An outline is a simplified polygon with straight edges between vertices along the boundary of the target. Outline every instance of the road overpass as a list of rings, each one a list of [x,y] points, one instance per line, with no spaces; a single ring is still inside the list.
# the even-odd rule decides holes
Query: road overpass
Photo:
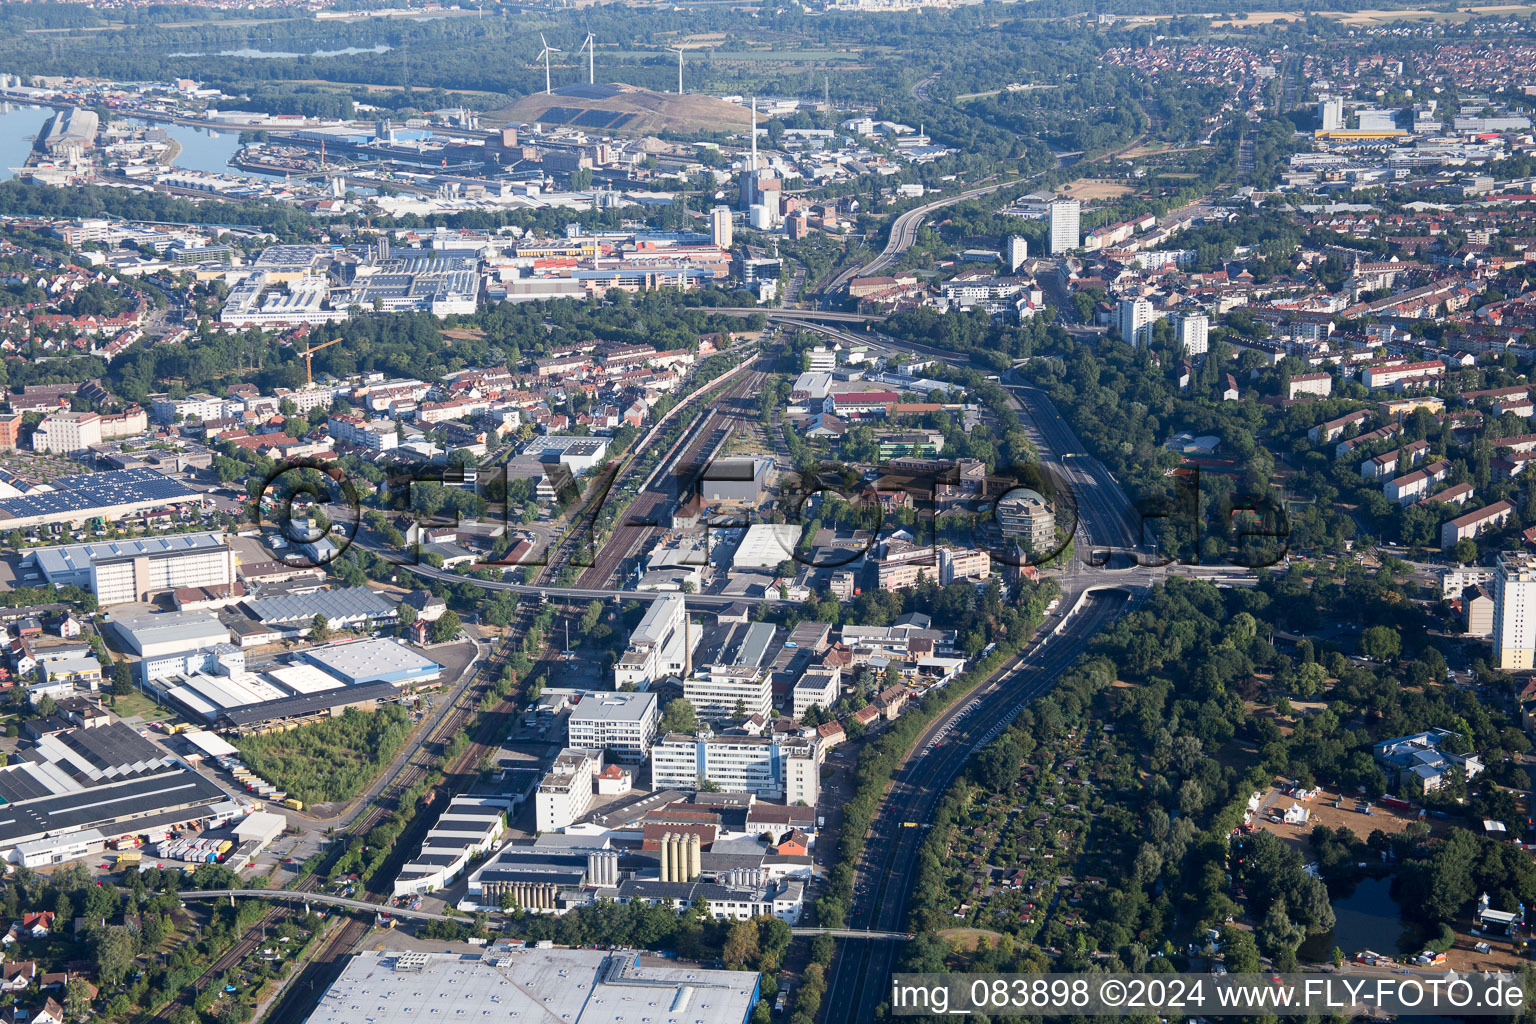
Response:
[[[450,914],[388,906],[367,901],[321,893],[308,893],[278,889],[213,889],[178,891],[181,900],[219,900],[254,899],[301,904],[307,908],[318,905],[355,912],[385,915],[394,918],[417,921],[455,921],[468,924],[469,918],[465,913]],[[796,926],[791,929],[795,936],[831,935],[835,938],[856,938],[878,941],[910,941],[914,936],[906,932],[843,928],[829,928]]]

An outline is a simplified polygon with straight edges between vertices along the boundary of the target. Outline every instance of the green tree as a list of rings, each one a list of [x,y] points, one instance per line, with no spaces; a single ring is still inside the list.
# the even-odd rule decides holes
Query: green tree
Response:
[[[132,965],[134,956],[134,939],[128,928],[121,926],[112,926],[101,932],[96,944],[95,954],[100,982],[103,988],[112,988],[122,983]]]
[[[660,721],[659,730],[664,734],[673,732],[690,735],[697,734],[699,727],[698,718],[693,704],[685,698],[675,698],[667,704]]]
[[[729,928],[722,949],[722,957],[727,967],[733,970],[739,970],[756,960],[760,952],[758,927],[752,921],[737,921]]]
[[[78,1020],[83,1019],[91,1013],[91,1000],[88,986],[84,979],[74,978],[67,983],[65,991],[64,1008],[67,1017]]]
[[[316,613],[312,619],[310,637],[317,642],[324,642],[329,639],[332,634],[327,617],[320,613]]]
[[[1470,538],[1464,538],[1457,541],[1452,550],[1452,556],[1459,563],[1465,565],[1474,562],[1478,556],[1478,547],[1475,541]]]
[[[462,630],[462,622],[459,615],[450,609],[433,622],[431,628],[431,638],[436,644],[450,641]]]
[[[1396,630],[1386,626],[1373,626],[1365,629],[1361,634],[1360,649],[1365,656],[1380,661],[1390,661],[1399,655],[1401,648],[1401,638]]]

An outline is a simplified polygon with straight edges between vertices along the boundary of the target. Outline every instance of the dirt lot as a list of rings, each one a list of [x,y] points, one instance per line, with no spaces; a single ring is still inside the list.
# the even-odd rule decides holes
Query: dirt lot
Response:
[[[1402,815],[1380,805],[1372,805],[1373,814],[1368,816],[1355,810],[1356,800],[1351,796],[1344,797],[1339,808],[1332,806],[1339,795],[1335,790],[1320,789],[1316,798],[1304,802],[1296,801],[1276,788],[1272,787],[1264,793],[1255,822],[1261,828],[1272,833],[1311,859],[1309,836],[1312,829],[1320,824],[1331,828],[1348,827],[1358,838],[1365,840],[1376,828],[1388,834],[1401,832],[1418,819],[1412,815]],[[1266,819],[1269,812],[1282,814],[1293,802],[1298,802],[1310,812],[1310,819],[1304,825],[1275,824]]]
[[[1125,185],[1094,179],[1079,179],[1059,189],[1058,193],[1081,200],[1093,200],[1114,199],[1131,193],[1132,189]]]

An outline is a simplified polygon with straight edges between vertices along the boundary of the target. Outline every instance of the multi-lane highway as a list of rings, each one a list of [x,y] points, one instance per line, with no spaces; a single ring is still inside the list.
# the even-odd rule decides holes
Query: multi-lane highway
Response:
[[[1144,593],[1154,571],[1136,565],[1120,573],[1081,565],[1082,552],[1099,544],[1132,551],[1136,541],[1130,503],[1117,483],[1097,460],[1087,457],[1080,443],[1044,394],[1010,381],[1010,398],[1042,463],[1070,483],[1079,512],[1075,532],[1078,555],[1069,571],[1058,579],[1063,591],[1058,613],[1041,628],[1039,639],[993,677],[972,698],[959,700],[921,735],[877,813],[855,872],[857,890],[849,921],[853,926],[886,930],[905,926],[919,847],[926,836],[935,807],[971,755],[1007,727],[1029,700],[1047,691],[1104,628]],[[862,1024],[873,1019],[887,992],[898,950],[851,939],[840,944],[824,998],[826,1024]]]
[[[892,223],[885,248],[867,264],[848,268],[833,278],[824,291],[831,293],[843,289],[854,277],[865,277],[879,274],[897,261],[904,252],[914,244],[919,229],[924,219],[935,210],[976,198],[1016,185],[1025,184],[1040,179],[1043,175],[1037,174],[1032,176],[1010,179],[974,188],[921,205],[898,215]]]
[[[921,846],[938,803],[975,750],[997,736],[1030,699],[1048,691],[1059,675],[1074,663],[1095,635],[1124,611],[1127,594],[1092,595],[1080,610],[1066,620],[1062,634],[1048,643],[1035,643],[970,700],[961,701],[933,722],[918,739],[914,754],[896,775],[867,838],[862,859],[856,867],[856,892],[848,926],[884,931],[904,928]],[[872,1020],[889,990],[890,977],[901,950],[891,944],[859,939],[841,941],[833,963],[824,1000],[826,1024],[862,1024]],[[1063,593],[1062,609],[1072,608],[1078,595]]]

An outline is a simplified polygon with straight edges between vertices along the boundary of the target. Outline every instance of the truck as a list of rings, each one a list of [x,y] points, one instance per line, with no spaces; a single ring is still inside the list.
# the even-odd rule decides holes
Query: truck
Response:
[[[293,798],[289,798],[282,801],[282,806],[295,811],[303,811],[305,805],[300,801]]]
[[[141,853],[135,849],[133,850],[121,851],[116,854],[115,861],[115,866],[120,868],[128,866],[132,866],[140,864],[142,860]]]

